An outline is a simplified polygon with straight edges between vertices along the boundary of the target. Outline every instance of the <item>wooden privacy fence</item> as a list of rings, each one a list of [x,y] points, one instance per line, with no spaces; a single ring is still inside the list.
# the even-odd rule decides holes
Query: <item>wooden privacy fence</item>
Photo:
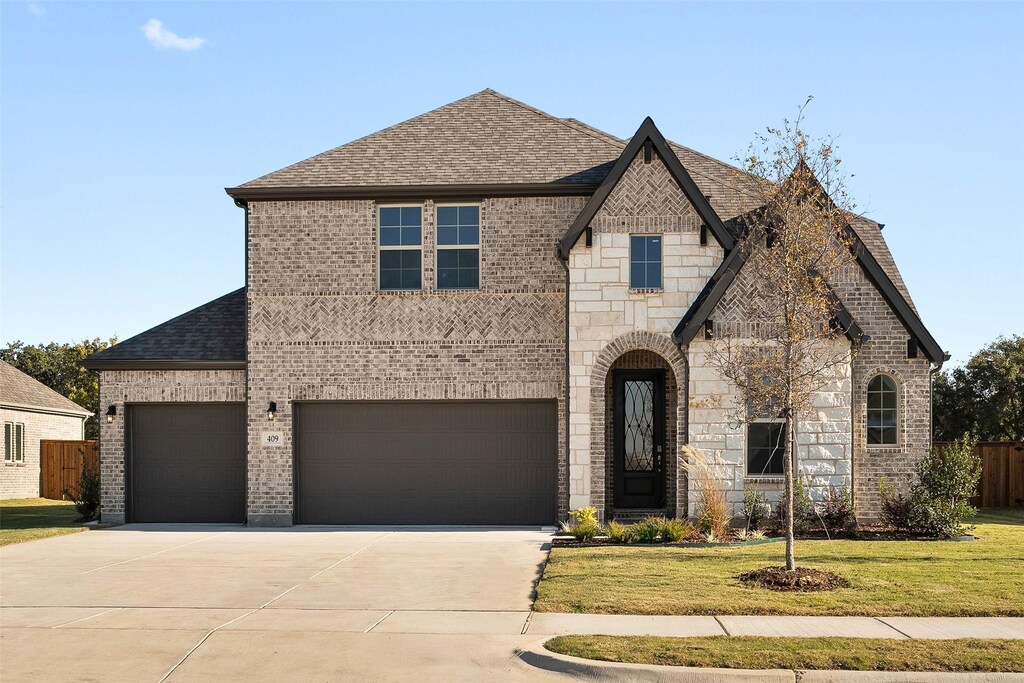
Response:
[[[88,462],[94,467],[99,468],[99,454],[97,441],[73,441],[41,440],[40,445],[41,483],[41,494],[43,498],[60,500],[64,499],[64,490],[69,489],[77,492],[84,463]]]
[[[982,471],[976,494],[971,500],[972,505],[983,508],[996,507],[1024,507],[1024,442],[979,442],[975,447],[975,452],[982,462]],[[935,446],[947,445],[936,441]]]

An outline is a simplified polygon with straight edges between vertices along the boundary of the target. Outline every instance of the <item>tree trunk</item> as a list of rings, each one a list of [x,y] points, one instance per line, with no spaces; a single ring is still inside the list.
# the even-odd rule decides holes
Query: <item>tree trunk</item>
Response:
[[[793,434],[794,421],[792,417],[792,411],[787,411],[786,418],[787,453],[784,458],[785,499],[786,513],[786,570],[791,571],[796,569],[795,551],[794,514],[795,503],[794,490],[794,478],[796,474],[796,464]]]

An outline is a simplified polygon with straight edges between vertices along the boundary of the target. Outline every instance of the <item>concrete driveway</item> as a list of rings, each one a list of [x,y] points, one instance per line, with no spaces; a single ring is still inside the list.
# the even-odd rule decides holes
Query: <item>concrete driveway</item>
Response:
[[[534,530],[455,528],[295,528],[284,530],[252,530],[235,527],[130,525],[0,548],[0,680],[9,681],[362,680],[480,680],[486,678],[542,680],[553,675],[529,667],[515,657],[516,649],[538,641],[541,636],[528,634],[533,589],[546,559],[550,533]]]

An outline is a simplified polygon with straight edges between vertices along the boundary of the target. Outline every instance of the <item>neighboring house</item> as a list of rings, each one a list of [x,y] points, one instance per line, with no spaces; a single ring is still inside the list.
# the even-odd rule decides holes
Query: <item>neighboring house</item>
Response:
[[[769,447],[778,423],[731,420],[732,389],[706,360],[707,333],[743,331],[742,305],[753,275],[739,268],[729,220],[758,206],[744,175],[725,164],[666,140],[649,119],[626,141],[571,119],[557,118],[487,90],[227,191],[246,215],[247,286],[91,357],[85,365],[100,372],[102,410],[114,414],[102,427],[103,518],[107,521],[210,521],[273,525],[300,523],[425,523],[552,524],[570,509],[593,504],[604,519],[648,513],[686,516],[695,502],[680,459],[684,443],[699,447],[718,463],[715,473],[735,505],[751,481],[774,495],[780,483],[781,453]],[[857,218],[852,225],[863,244],[857,266],[834,285],[848,312],[851,343],[869,338],[850,367],[839,367],[814,419],[801,424],[800,468],[818,499],[833,485],[851,485],[862,517],[877,517],[879,478],[904,482],[930,445],[930,373],[945,357],[920,320],[876,223]]]
[[[40,440],[80,440],[84,438],[84,422],[92,414],[82,407],[8,364],[0,360],[0,420],[3,430],[3,465],[0,469],[0,499],[39,497],[41,481]]]

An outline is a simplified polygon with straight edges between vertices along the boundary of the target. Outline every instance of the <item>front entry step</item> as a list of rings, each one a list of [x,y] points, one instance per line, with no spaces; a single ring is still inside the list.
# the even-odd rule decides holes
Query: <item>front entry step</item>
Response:
[[[637,508],[633,509],[615,509],[610,516],[613,521],[624,524],[630,524],[638,522],[648,517],[668,517],[667,508],[649,509],[644,509]]]

